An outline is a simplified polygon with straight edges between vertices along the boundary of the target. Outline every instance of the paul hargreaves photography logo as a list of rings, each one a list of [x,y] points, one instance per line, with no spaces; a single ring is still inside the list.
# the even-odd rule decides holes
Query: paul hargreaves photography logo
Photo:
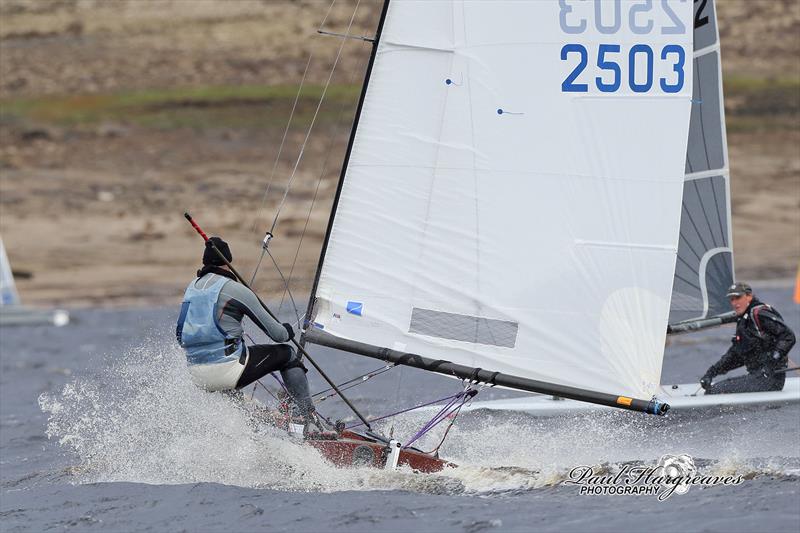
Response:
[[[567,478],[561,484],[580,486],[579,494],[588,496],[597,495],[641,495],[656,496],[659,501],[664,501],[674,494],[686,494],[692,486],[739,485],[744,481],[742,476],[703,475],[699,473],[692,457],[687,454],[672,455],[666,454],[661,457],[656,465],[652,466],[624,464],[617,472],[611,473],[585,465],[577,466],[570,471]]]

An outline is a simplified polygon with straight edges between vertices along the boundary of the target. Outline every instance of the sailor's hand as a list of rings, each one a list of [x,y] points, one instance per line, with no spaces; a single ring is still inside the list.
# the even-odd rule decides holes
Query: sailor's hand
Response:
[[[711,386],[712,382],[712,377],[707,374],[702,377],[700,381],[700,385],[704,390],[708,390]]]
[[[294,340],[295,335],[294,331],[292,327],[289,323],[285,323],[281,324],[283,325],[287,332],[288,337],[287,342],[292,340],[293,338]]]
[[[781,351],[776,350],[772,352],[772,357],[773,361],[779,362],[780,361],[784,358],[784,355],[779,352]]]

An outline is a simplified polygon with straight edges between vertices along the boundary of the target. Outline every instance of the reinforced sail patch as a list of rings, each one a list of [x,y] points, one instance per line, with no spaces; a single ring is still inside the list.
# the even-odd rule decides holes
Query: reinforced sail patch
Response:
[[[359,316],[363,316],[363,302],[348,301],[346,305],[346,311],[351,314]]]

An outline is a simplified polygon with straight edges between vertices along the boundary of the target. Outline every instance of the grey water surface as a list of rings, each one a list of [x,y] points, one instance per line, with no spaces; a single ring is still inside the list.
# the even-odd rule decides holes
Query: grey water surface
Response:
[[[678,413],[661,418],[623,412],[571,418],[541,419],[513,414],[469,413],[458,418],[440,452],[460,466],[432,475],[332,467],[316,453],[273,428],[258,426],[243,408],[222,395],[203,393],[190,383],[173,336],[177,309],[74,310],[74,323],[64,328],[28,327],[0,329],[0,531],[532,531],[800,531],[800,405]],[[585,464],[603,472],[616,472],[625,465],[654,465],[664,454],[690,454],[701,474],[743,476],[739,486],[692,487],[687,494],[674,494],[662,502],[652,495],[584,496],[576,486],[563,485],[572,469]],[[411,369],[394,368],[347,392],[368,417],[450,395],[460,390],[461,382]],[[729,326],[672,339],[666,351],[663,383],[693,382],[726,350],[733,328]],[[381,362],[311,346],[311,353],[337,382],[383,366]],[[800,332],[800,308],[792,302],[790,287],[759,290],[764,300],[778,307],[794,330]],[[402,440],[413,434],[426,417],[410,414],[379,426]],[[324,414],[354,422],[343,403],[330,397],[317,406]],[[486,388],[477,397],[485,399],[509,397],[518,393]],[[421,441],[420,448],[434,448],[441,438],[441,428]],[[311,369],[312,390],[324,390],[323,381]],[[255,397],[266,404],[273,400],[260,388]],[[262,381],[273,393],[279,384]],[[800,364],[797,347],[790,356]]]

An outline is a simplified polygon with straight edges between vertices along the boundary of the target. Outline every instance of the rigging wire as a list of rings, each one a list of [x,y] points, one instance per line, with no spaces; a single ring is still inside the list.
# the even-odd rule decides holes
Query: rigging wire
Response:
[[[367,381],[392,369],[394,366],[388,366],[352,379],[336,387],[343,391],[348,390],[360,385]],[[314,400],[316,403],[320,403],[330,398],[337,396],[337,392],[327,392],[333,389],[328,389],[325,391],[321,391],[313,395],[311,397],[320,395],[326,392],[328,393],[326,395]]]
[[[305,149],[316,122],[321,107],[331,83],[336,67],[341,57],[342,51],[351,31],[361,0],[358,1],[350,18],[346,32],[342,39],[338,49],[336,57],[332,66],[310,124],[291,173],[285,189],[284,194],[280,202],[268,234],[274,234],[280,214],[285,203],[292,183],[294,179]]]
[[[324,161],[319,175],[314,193],[305,218],[305,223],[296,248],[295,253],[289,273],[288,281],[280,302],[278,312],[279,314],[285,301],[289,285],[291,284],[301,248],[310,223],[311,215],[315,206],[321,186],[323,180],[326,174],[333,150],[335,142],[335,135],[331,135],[328,144]],[[339,131],[348,103],[343,101],[340,105],[333,132]],[[353,71],[348,79],[348,84],[352,85],[358,72],[361,72],[366,61],[366,57],[359,62],[358,67]]]
[[[383,366],[350,379],[337,385],[337,387],[340,387],[348,385],[356,381],[368,378],[372,375],[377,375],[390,369],[394,368],[396,364],[387,363]],[[333,390],[331,387],[325,389],[312,394],[312,397],[317,396],[324,394]]]
[[[284,276],[277,262],[274,257],[271,253],[268,248],[262,249],[268,254],[272,261],[283,282],[285,288],[284,291],[284,296],[287,292],[288,294],[295,312],[295,316],[297,320],[296,324],[300,327],[301,321],[298,308],[296,303],[290,290],[288,282]],[[282,307],[283,299],[278,311],[278,316],[280,312]]]
[[[299,327],[300,323],[299,310],[291,293],[289,285],[299,254],[300,246],[308,226],[311,210],[316,199],[324,171],[320,175],[312,202],[290,272],[289,281],[285,278],[272,254],[268,250],[268,244],[274,233],[280,214],[288,196],[289,191],[296,175],[298,167],[322,106],[346,42],[350,34],[361,0],[358,0],[349,21],[346,33],[343,36],[323,90],[288,181],[282,198],[274,217],[270,230],[266,232],[262,246],[262,250],[251,278],[251,285],[253,284],[264,258],[265,253],[269,254],[284,283],[284,290],[278,312],[281,312],[287,294],[290,296]],[[310,55],[295,101],[279,152],[279,157],[303,86],[311,60]],[[276,157],[271,178],[264,195],[258,217],[254,223],[254,230],[266,201],[274,176],[278,161]],[[320,27],[324,25],[332,10],[336,0],[332,1]],[[325,170],[333,144],[331,141],[325,163]],[[342,111],[337,119],[337,126],[341,117]]]
[[[260,205],[253,223],[252,232],[255,233],[273,183],[277,168],[284,146],[296,109],[312,59],[314,53],[309,53],[309,55],[299,87],[293,103],[289,118],[285,128],[278,152],[273,165],[268,184],[262,197]],[[256,276],[254,271],[253,279]],[[256,271],[259,269],[257,265]]]
[[[337,0],[333,0],[330,5],[326,14],[319,26],[317,31],[321,31],[325,24]]]

